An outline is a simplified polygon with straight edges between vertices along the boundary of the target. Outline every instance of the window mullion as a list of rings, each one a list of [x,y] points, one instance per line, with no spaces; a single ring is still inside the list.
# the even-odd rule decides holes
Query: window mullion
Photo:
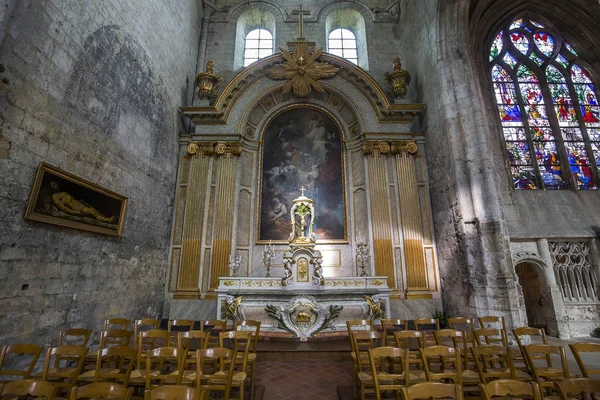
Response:
[[[545,189],[545,185],[538,164],[532,137],[531,136],[531,132],[522,94],[518,77],[516,73],[516,69],[510,67],[503,62],[498,63],[509,72],[513,81],[518,104],[521,115],[521,122],[522,122],[529,149],[529,154],[535,172],[538,188]]]
[[[591,141],[587,131],[587,128],[583,118],[583,114],[581,112],[581,104],[570,75],[570,69],[565,77],[570,94],[578,121],[579,126],[584,140],[584,143],[590,165],[589,166],[592,170],[594,181],[594,185],[591,187],[599,187],[600,181],[598,180],[599,176],[595,155],[591,146]],[[594,86],[595,93],[597,91],[595,84]]]
[[[556,114],[553,98],[550,92],[545,70],[550,63],[546,60],[539,69],[536,64],[534,71],[538,76],[538,80],[540,83],[540,87],[546,108],[549,124],[554,136],[560,162],[561,166],[561,171],[563,176],[563,180],[568,188],[572,190],[578,189],[571,172],[571,168],[564,143],[562,132]]]

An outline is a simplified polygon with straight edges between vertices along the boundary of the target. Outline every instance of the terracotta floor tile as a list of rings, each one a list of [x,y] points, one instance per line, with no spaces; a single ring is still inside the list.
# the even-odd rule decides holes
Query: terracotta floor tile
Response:
[[[323,399],[332,400],[337,399],[337,385],[352,385],[352,362],[257,362],[256,367],[256,382],[265,386],[264,400],[319,400]]]

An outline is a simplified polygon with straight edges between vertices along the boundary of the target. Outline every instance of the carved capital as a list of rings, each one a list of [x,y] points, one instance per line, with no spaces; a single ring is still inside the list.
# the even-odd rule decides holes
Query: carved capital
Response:
[[[412,154],[416,154],[418,150],[418,146],[414,140],[405,140],[401,141],[395,141],[391,142],[391,154],[399,154],[405,152]]]
[[[389,141],[368,140],[363,142],[363,154],[368,155],[374,156],[379,154],[383,154],[385,155],[390,154],[391,148]]]
[[[242,150],[242,146],[240,142],[190,142],[187,147],[187,151],[188,155],[197,157],[201,155],[204,156],[210,156],[214,155],[221,156],[228,155],[237,156],[241,155]]]
[[[404,152],[411,154],[416,154],[418,151],[418,146],[414,140],[387,141],[383,140],[369,140],[363,142],[363,154],[372,156],[380,154],[383,155],[393,155],[400,154]]]
[[[236,156],[240,156],[242,152],[242,147],[241,142],[216,142],[214,147],[214,151],[217,156],[225,156],[229,155]]]

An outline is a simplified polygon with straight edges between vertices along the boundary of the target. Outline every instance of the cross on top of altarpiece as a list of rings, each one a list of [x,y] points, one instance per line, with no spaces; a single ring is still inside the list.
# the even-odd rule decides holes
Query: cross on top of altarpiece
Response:
[[[303,5],[301,4],[298,9],[293,9],[292,11],[292,15],[298,15],[299,17],[299,35],[297,39],[297,40],[301,41],[305,41],[304,34],[304,18],[303,20],[304,15],[310,15],[311,11],[303,9]]]

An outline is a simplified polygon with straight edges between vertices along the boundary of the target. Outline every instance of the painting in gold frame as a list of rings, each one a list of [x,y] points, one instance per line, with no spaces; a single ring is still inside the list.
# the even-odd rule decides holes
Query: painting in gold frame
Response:
[[[334,119],[321,109],[302,104],[287,108],[267,123],[262,137],[261,146],[260,204],[259,208],[258,243],[265,243],[271,241],[278,243],[286,243],[291,229],[291,222],[289,214],[293,199],[300,195],[300,187],[304,186],[307,190],[304,194],[315,201],[315,233],[317,237],[317,243],[347,243],[346,226],[345,188],[343,141],[341,129]]]
[[[39,166],[25,215],[26,219],[116,236],[122,235],[128,199],[124,196],[104,188],[46,163],[42,162]]]

